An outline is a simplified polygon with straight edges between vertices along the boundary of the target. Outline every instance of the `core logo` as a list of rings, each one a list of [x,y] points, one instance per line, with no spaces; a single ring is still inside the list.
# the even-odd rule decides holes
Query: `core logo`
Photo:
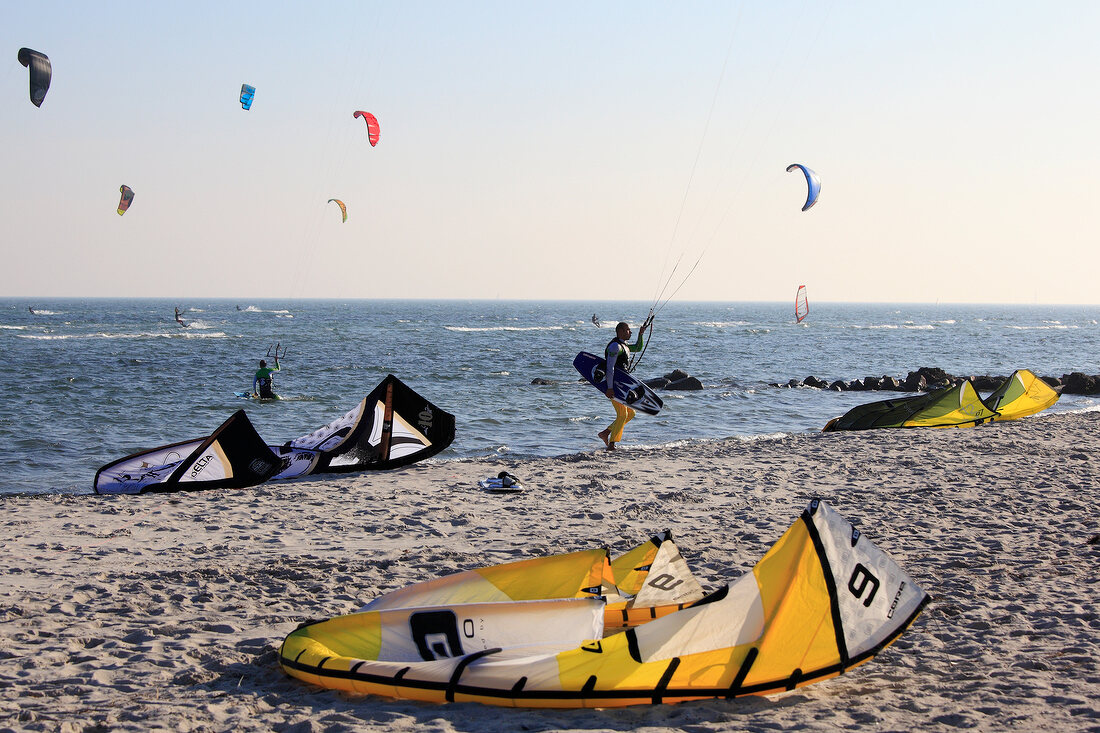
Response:
[[[900,585],[887,614],[887,618],[892,618],[894,614],[903,592],[907,584],[903,581]]]
[[[424,409],[418,414],[418,426],[424,431],[431,430],[433,421],[434,414],[430,407],[426,405]]]
[[[667,592],[671,591],[677,586],[684,582],[682,579],[677,579],[673,576],[664,572],[648,582],[647,585],[663,590]]]

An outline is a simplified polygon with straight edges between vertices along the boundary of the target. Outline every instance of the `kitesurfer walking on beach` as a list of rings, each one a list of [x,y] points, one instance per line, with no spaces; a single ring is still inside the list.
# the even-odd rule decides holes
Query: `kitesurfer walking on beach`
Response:
[[[632,334],[631,326],[625,322],[619,322],[616,327],[616,337],[605,346],[605,382],[607,386],[605,394],[612,402],[616,413],[616,419],[604,430],[598,434],[609,450],[615,450],[615,444],[621,440],[624,427],[636,415],[635,410],[614,398],[614,380],[616,368],[626,370],[629,364],[628,353],[642,351],[644,333],[649,325],[648,321],[640,327],[636,342],[632,344],[626,343]]]
[[[254,397],[269,399],[277,397],[273,391],[273,372],[281,370],[277,355],[274,361],[275,365],[274,368],[269,368],[266,361],[262,358],[259,362],[259,368],[255,374],[252,388]]]

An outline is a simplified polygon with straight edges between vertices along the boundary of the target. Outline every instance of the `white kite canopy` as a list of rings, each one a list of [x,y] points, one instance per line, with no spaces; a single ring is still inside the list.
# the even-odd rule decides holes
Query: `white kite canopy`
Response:
[[[455,418],[417,393],[391,373],[354,408],[321,428],[279,446],[270,446],[283,461],[283,467],[274,478],[279,479],[295,478],[313,473],[349,472],[367,470],[386,470],[406,465],[435,455],[453,443],[455,431]]]
[[[605,608],[602,631],[594,621],[605,599],[594,594],[619,582],[640,593],[662,568],[680,572],[676,558],[658,559],[665,541],[644,543],[612,563],[600,549],[476,569],[400,589],[375,600],[358,613],[301,626],[284,640],[278,656],[286,672],[307,682],[334,689],[435,702],[476,701],[492,705],[538,707],[610,707],[781,692],[844,673],[876,655],[908,627],[928,601],[928,595],[884,553],[825,503],[815,500],[749,573],[706,597],[626,630],[609,622],[620,612]]]
[[[97,471],[94,481],[94,492],[101,494],[129,494],[222,488],[244,488],[262,483],[274,474],[280,463],[257,433],[243,410],[238,410],[208,437],[173,444],[137,453],[104,466]]]

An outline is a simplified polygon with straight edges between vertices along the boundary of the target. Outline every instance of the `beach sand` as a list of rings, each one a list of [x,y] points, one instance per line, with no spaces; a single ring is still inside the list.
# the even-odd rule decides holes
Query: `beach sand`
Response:
[[[887,430],[694,443],[653,449],[597,450],[553,458],[470,460],[420,464],[398,471],[319,479],[247,489],[126,497],[51,495],[0,498],[0,536],[6,556],[0,574],[0,730],[98,731],[141,730],[693,731],[858,730],[1100,730],[1100,545],[1088,541],[1100,532],[1100,412],[1040,417],[964,430]],[[877,658],[845,675],[778,696],[608,710],[537,711],[464,704],[444,706],[351,696],[312,687],[284,675],[275,658],[281,639],[302,621],[340,615],[393,588],[475,566],[602,545],[621,551],[670,528],[688,563],[708,591],[750,569],[815,496],[827,500],[910,573],[934,599],[911,628]],[[526,481],[523,495],[490,495],[477,490],[475,482],[504,468]]]

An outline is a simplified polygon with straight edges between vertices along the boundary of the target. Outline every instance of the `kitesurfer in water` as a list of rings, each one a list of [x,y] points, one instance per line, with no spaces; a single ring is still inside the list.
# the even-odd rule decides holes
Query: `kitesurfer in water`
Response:
[[[253,387],[253,396],[266,399],[272,399],[278,397],[273,391],[273,372],[281,370],[277,357],[275,357],[275,367],[271,368],[267,366],[267,362],[262,358],[259,362],[259,368],[254,376]]]
[[[600,327],[601,325],[600,321],[595,313],[592,316],[591,322],[595,325],[595,326]]]
[[[180,310],[178,307],[174,307],[175,315],[175,319],[177,323],[184,327],[187,327],[187,325],[182,319],[182,315]]]
[[[636,415],[635,410],[615,399],[614,390],[614,373],[616,368],[626,370],[629,364],[628,354],[640,351],[643,347],[643,339],[644,333],[649,324],[648,320],[639,330],[638,337],[634,344],[626,343],[632,334],[631,326],[625,322],[619,322],[616,327],[616,337],[605,346],[605,380],[607,387],[605,394],[612,402],[616,413],[616,419],[604,430],[598,434],[609,450],[616,450],[615,444],[621,440],[624,427]]]

